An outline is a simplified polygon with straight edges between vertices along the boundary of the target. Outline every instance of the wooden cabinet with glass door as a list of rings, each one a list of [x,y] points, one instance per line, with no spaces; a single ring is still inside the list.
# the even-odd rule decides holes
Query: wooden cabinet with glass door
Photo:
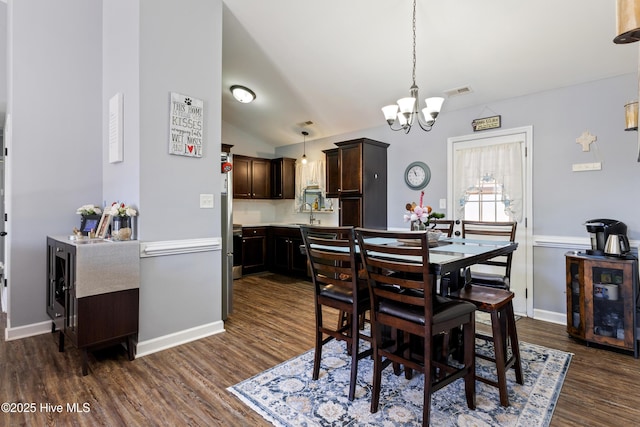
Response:
[[[570,252],[566,254],[567,308],[567,333],[588,343],[594,343],[631,351],[638,357],[636,325],[636,301],[638,293],[638,265],[637,258],[630,256],[618,258],[588,255],[583,253]]]

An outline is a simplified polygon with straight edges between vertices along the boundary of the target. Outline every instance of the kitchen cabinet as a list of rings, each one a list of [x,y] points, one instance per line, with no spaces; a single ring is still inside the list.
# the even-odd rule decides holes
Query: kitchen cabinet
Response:
[[[278,158],[271,160],[271,198],[276,199],[295,199],[295,173],[296,159],[290,158]]]
[[[134,355],[133,341],[138,332],[139,292],[139,245],[137,241],[121,242],[113,242],[96,239],[71,242],[66,238],[47,237],[47,286],[46,311],[52,320],[52,332],[59,331],[59,352],[64,351],[65,337],[82,352],[82,375],[88,375],[88,352],[91,348],[114,344],[126,341],[129,359],[133,361]]]
[[[328,198],[338,198],[340,195],[340,177],[339,148],[324,150],[326,159],[325,164],[326,174],[325,178],[326,188],[326,194]]]
[[[300,248],[303,242],[299,227],[271,227],[270,245],[271,249],[270,271],[293,276],[307,276],[307,257],[302,253]]]
[[[255,158],[238,155],[234,155],[233,160],[233,197],[239,199],[269,199],[271,196],[271,188],[270,184],[271,178],[271,163],[269,159]]]
[[[627,256],[618,258],[588,255],[580,252],[568,252],[566,256],[567,310],[567,331],[569,335],[589,343],[595,343],[606,346],[632,351],[638,359],[636,323],[636,301],[638,293],[638,266],[637,257]]]
[[[352,225],[358,227],[386,229],[387,225],[387,149],[389,144],[365,138],[334,143],[338,148],[323,151],[326,157],[326,175],[327,197],[339,198],[340,220],[340,226]]]
[[[242,232],[242,270],[243,274],[250,274],[267,270],[267,227],[243,227]]]

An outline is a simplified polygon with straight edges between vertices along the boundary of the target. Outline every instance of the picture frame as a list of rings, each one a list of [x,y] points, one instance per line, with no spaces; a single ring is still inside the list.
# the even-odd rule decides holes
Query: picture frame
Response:
[[[90,232],[93,231],[95,232],[98,228],[99,223],[101,219],[101,215],[98,214],[94,215],[83,215],[81,219],[81,223],[80,230],[83,236],[89,236]]]
[[[111,220],[112,215],[108,212],[104,212],[102,216],[99,224],[97,228],[95,237],[97,238],[104,239],[106,236]]]

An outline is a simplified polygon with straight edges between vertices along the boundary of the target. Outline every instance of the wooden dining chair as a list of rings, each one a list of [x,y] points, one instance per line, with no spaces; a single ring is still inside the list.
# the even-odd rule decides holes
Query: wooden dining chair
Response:
[[[395,232],[357,228],[356,233],[363,264],[367,274],[371,299],[371,315],[374,367],[371,412],[377,412],[379,404],[382,371],[391,364],[404,366],[406,377],[411,377],[411,370],[424,373],[423,426],[429,426],[431,399],[432,393],[460,378],[464,378],[466,399],[469,408],[475,409],[475,357],[474,353],[475,305],[436,296],[429,264],[429,250],[427,233]],[[463,327],[464,347],[464,358],[462,366],[449,364],[452,359],[441,359],[438,352],[434,351],[433,337],[459,326]],[[383,237],[388,243],[380,242]],[[422,343],[419,347],[414,343]]]
[[[510,286],[511,269],[513,253],[508,254],[510,255],[494,258],[479,265],[492,266],[483,270],[476,268],[472,268],[471,273],[471,279],[474,284],[509,290]],[[493,240],[502,240],[515,241],[517,222],[502,222],[474,221],[462,220],[462,238]]]
[[[440,231],[448,237],[452,237],[454,228],[454,220],[435,219],[430,221],[429,229],[437,230]]]
[[[302,226],[300,228],[309,262],[314,289],[315,315],[315,349],[313,373],[313,379],[317,380],[319,376],[323,345],[334,339],[346,342],[347,351],[351,356],[351,365],[349,395],[349,400],[354,400],[357,378],[358,360],[372,354],[372,348],[360,351],[360,338],[371,342],[370,336],[360,333],[360,320],[370,308],[370,301],[366,280],[358,274],[360,259],[355,250],[355,236],[353,227],[336,227]],[[323,319],[323,307],[328,307],[338,310],[340,320],[335,328]]]
[[[490,385],[496,386],[499,390],[500,401],[502,406],[509,406],[506,376],[509,369],[514,368],[517,384],[523,384],[523,378],[521,362],[513,304],[514,293],[509,290],[512,254],[500,259],[493,259],[484,263],[488,265],[504,268],[501,273],[489,273],[475,272],[470,269],[465,270],[465,286],[451,293],[449,297],[474,304],[478,310],[489,314],[491,321],[491,335],[476,332],[476,337],[493,342],[494,355],[477,354],[477,357],[493,362],[496,366],[496,380],[478,375],[476,379]],[[514,241],[517,222],[494,222],[462,221],[463,238],[470,238],[476,237]]]

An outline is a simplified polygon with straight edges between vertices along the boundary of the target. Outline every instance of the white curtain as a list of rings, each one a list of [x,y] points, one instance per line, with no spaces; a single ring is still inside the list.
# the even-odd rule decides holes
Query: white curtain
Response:
[[[495,180],[496,184],[502,187],[506,213],[515,221],[521,221],[523,214],[523,178],[521,142],[514,142],[510,143],[499,144],[482,147],[478,147],[456,150],[454,169],[454,182],[456,186],[454,190],[454,205],[456,218],[460,219],[464,218],[464,208],[468,198],[468,194],[474,190],[482,180],[489,181]]]
[[[295,193],[296,191],[295,210],[298,211],[303,203],[304,193],[304,189],[310,186],[317,186],[321,191],[322,197],[326,198],[325,177],[325,161],[321,160],[316,161],[308,161],[306,165],[304,165],[300,162],[296,162]]]

